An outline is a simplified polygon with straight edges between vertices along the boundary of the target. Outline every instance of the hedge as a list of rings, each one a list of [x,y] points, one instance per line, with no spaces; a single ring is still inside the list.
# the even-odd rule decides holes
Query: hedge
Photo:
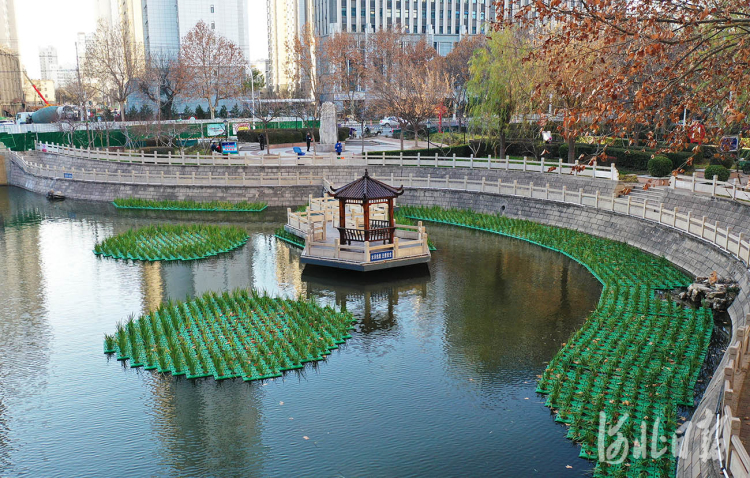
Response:
[[[672,161],[668,158],[662,155],[658,155],[648,161],[648,170],[650,175],[656,177],[665,177],[669,175],[673,168]]]
[[[704,177],[709,180],[712,180],[714,176],[718,176],[719,181],[725,182],[729,179],[730,173],[728,169],[723,166],[719,165],[711,165],[705,168]]]
[[[606,152],[607,156],[614,158],[614,163],[618,169],[626,169],[640,171],[648,171],[648,161],[657,153],[655,150],[644,150],[640,148],[625,149],[625,148],[607,147]],[[669,158],[672,163],[672,169],[676,169],[685,163],[694,153],[690,151],[680,151],[682,152],[665,153],[661,153],[661,155]],[[601,151],[601,146],[588,144],[576,143],[576,158],[581,154],[591,155]],[[559,146],[560,157],[567,158],[568,148],[566,143]],[[695,159],[700,160],[704,158],[701,152],[695,154]],[[608,164],[608,161],[601,161],[600,164]],[[683,168],[687,170],[691,168]]]
[[[305,142],[305,138],[308,131],[307,129],[292,130],[290,129],[268,129],[267,132],[269,140],[269,144],[279,144],[298,143]],[[253,130],[242,130],[237,133],[238,141],[243,142],[250,142],[255,143],[259,141],[259,137],[263,132],[262,128]],[[343,127],[338,128],[338,140],[343,141],[347,139],[349,135],[349,128]],[[313,133],[316,141],[320,142],[319,130],[314,128]]]
[[[413,156],[419,153],[423,156],[433,156],[436,152],[443,156],[451,156],[455,153],[457,157],[470,157],[474,152],[468,144],[462,144],[449,147],[440,148],[434,145],[430,149],[426,148],[403,150],[404,155]],[[506,155],[515,156],[533,156],[529,150],[528,145],[521,142],[513,142],[506,145]],[[549,152],[544,154],[545,158],[553,158],[557,157],[558,144],[545,144],[539,141],[536,146],[539,152],[543,152],[545,148]],[[492,145],[482,142],[475,155],[477,158],[482,157],[486,158],[489,154],[496,158]],[[370,152],[369,155],[382,155],[384,152],[386,156],[398,156],[402,151],[397,150],[386,151]],[[427,141],[422,141],[425,145]]]

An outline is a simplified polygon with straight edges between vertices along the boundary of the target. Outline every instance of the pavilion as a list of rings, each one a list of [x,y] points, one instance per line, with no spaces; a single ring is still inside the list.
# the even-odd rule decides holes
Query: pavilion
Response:
[[[374,178],[366,170],[363,176],[339,188],[328,187],[327,198],[311,199],[306,212],[293,212],[289,209],[286,230],[305,239],[305,247],[301,259],[301,263],[364,271],[383,269],[428,262],[431,258],[425,229],[421,222],[416,226],[396,224],[394,217],[395,200],[405,192],[403,187],[396,188]]]

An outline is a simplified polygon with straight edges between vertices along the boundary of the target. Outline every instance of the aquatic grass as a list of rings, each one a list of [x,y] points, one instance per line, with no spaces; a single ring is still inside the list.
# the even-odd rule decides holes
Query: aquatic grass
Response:
[[[246,231],[235,226],[220,226],[196,224],[182,225],[152,225],[137,229],[132,229],[122,234],[111,237],[95,245],[94,254],[111,258],[151,261],[197,260],[233,250],[245,244],[248,238]]]
[[[301,248],[305,248],[305,239],[295,235],[287,231],[282,227],[275,230],[274,236],[279,239],[296,247]]]
[[[217,201],[201,202],[190,200],[153,200],[134,198],[118,198],[113,201],[113,205],[117,208],[124,209],[172,210],[183,211],[227,212],[259,212],[267,209],[267,203],[263,202],[255,202],[241,201],[236,203],[225,201]]]
[[[599,412],[607,414],[608,426],[615,426],[618,417],[629,416],[620,431],[629,444],[638,439],[642,422],[650,432],[656,424],[662,436],[671,436],[676,430],[677,406],[693,406],[693,391],[706,354],[713,326],[710,309],[687,309],[671,300],[658,297],[655,291],[688,286],[693,279],[670,264],[666,259],[653,256],[626,244],[566,229],[543,225],[529,221],[462,210],[405,206],[398,212],[408,218],[471,228],[524,240],[560,252],[585,266],[603,285],[599,303],[584,323],[553,358],[540,377],[536,391],[547,396],[546,404],[556,413],[556,420],[569,425],[567,437],[581,444],[580,457],[597,460]],[[597,463],[594,475],[662,476],[666,469],[671,474],[675,464],[670,452],[655,460],[642,460],[632,449],[623,466]],[[618,438],[604,435],[605,450]]]
[[[184,374],[189,378],[212,377],[218,380],[239,377],[247,381],[281,376],[284,371],[301,368],[304,362],[322,359],[350,336],[348,332],[354,321],[350,313],[319,306],[311,301],[275,298],[257,292],[240,289],[230,292],[218,293],[210,292],[184,302],[170,301],[163,303],[153,311],[136,319],[132,317],[124,324],[118,323],[115,335],[105,337],[105,353],[115,353],[119,360],[129,360],[132,367],[142,366],[146,369],[154,369],[161,373]]]

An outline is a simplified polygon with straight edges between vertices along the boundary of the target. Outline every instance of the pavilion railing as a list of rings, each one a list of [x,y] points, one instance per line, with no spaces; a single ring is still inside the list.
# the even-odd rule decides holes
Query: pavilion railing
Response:
[[[342,244],[339,238],[335,238],[333,243],[324,241],[306,241],[306,245],[304,255],[311,257],[327,258],[358,263],[368,263],[388,259],[399,259],[429,255],[428,238],[424,227],[420,221],[417,226],[397,225],[395,230],[393,244],[374,245],[370,242],[364,242],[352,244]]]
[[[340,227],[335,228],[340,232],[340,242],[343,244],[350,244],[353,242],[364,242],[368,241],[372,242],[383,241],[389,241],[392,239],[395,229],[395,227],[388,226],[388,221],[375,221],[385,223],[385,227],[372,228],[372,220],[371,222],[371,229],[344,228]]]

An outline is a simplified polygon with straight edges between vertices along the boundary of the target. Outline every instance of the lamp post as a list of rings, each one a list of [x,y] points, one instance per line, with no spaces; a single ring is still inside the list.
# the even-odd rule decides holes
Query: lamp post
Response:
[[[430,122],[428,118],[427,125],[427,129],[428,143],[428,147],[427,152],[429,155],[430,149]]]

